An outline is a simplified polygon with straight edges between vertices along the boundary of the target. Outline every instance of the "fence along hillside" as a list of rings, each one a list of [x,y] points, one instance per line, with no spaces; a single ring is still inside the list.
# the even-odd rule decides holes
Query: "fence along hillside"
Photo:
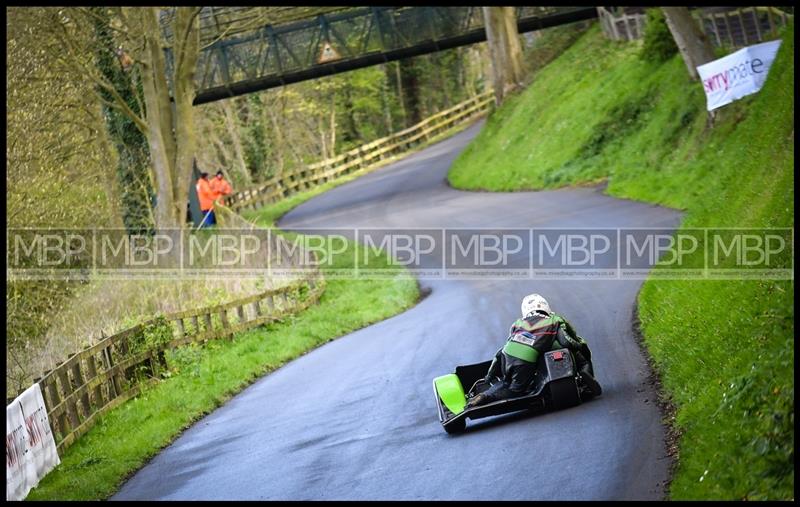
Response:
[[[767,35],[775,36],[777,29],[786,25],[793,15],[774,7],[706,7],[694,11],[706,35],[713,44],[720,47],[724,46],[734,48],[751,45],[767,40]],[[611,8],[598,7],[599,19],[605,35],[611,39],[629,41],[642,38],[646,21],[643,7],[621,7],[617,13]]]
[[[59,454],[93,426],[99,416],[138,394],[145,386],[156,382],[168,368],[165,355],[166,350],[191,343],[204,343],[210,340],[231,339],[236,333],[273,322],[302,311],[318,301],[325,288],[325,280],[316,263],[314,252],[305,252],[299,245],[290,256],[282,259],[281,267],[294,267],[300,275],[286,284],[222,304],[177,312],[153,318],[108,337],[77,352],[35,381],[40,385]],[[220,209],[220,223],[227,228],[250,229],[254,226],[225,207]],[[278,237],[270,234],[270,252],[276,252]]]
[[[456,127],[470,122],[489,111],[494,101],[493,88],[445,110],[439,112],[408,128],[350,150],[335,157],[327,159],[278,175],[255,187],[234,193],[230,199],[230,206],[233,210],[256,209],[262,206],[279,201],[293,194],[307,190],[349,174],[368,171],[377,167],[387,158],[406,152],[423,143]]]

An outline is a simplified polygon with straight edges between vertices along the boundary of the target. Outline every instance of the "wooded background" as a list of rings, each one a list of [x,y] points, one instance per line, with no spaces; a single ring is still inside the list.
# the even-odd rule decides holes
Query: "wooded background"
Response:
[[[71,8],[7,8],[7,228],[28,227],[78,228],[113,227],[148,233],[163,226],[180,226],[185,215],[180,208],[189,189],[192,158],[201,170],[213,173],[222,169],[235,190],[255,185],[294,168],[336,155],[409,126],[492,87],[491,59],[485,43],[442,51],[189,108],[192,92],[190,65],[174,68],[176,107],[164,107],[166,78],[157,49],[165,45],[154,8]],[[9,393],[28,385],[31,379],[63,359],[63,355],[95,342],[96,337],[83,335],[81,322],[101,322],[107,335],[161,311],[174,311],[219,302],[221,292],[233,297],[255,290],[246,284],[214,282],[187,284],[160,282],[115,284],[80,281],[29,281],[10,278],[7,285],[7,381]],[[572,42],[588,22],[520,36],[526,80]],[[282,22],[303,14],[283,8],[264,8],[251,23]],[[193,34],[193,11],[188,8],[172,18],[173,27]],[[190,58],[203,42],[195,32],[194,39],[173,50]],[[164,110],[172,110],[172,118],[163,117]]]

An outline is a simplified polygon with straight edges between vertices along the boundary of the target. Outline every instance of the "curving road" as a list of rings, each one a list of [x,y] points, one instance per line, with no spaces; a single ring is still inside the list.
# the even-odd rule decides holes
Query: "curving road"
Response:
[[[433,292],[411,310],[328,343],[266,376],[189,429],[126,483],[112,499],[291,499],[373,499],[662,499],[669,466],[655,393],[646,380],[649,370],[630,329],[639,281],[423,280],[420,284]],[[310,200],[286,215],[280,222],[281,228],[339,227],[676,227],[681,216],[676,211],[606,196],[596,189],[568,189],[542,192],[480,193],[456,191],[444,183],[448,168],[461,149],[477,134],[482,122],[449,139]],[[431,385],[432,377],[451,372],[455,365],[488,360],[504,340],[508,326],[518,315],[520,298],[533,291],[545,294],[554,309],[568,318],[591,345],[597,376],[604,388],[604,396],[574,408],[538,415],[514,414],[468,422],[466,433],[449,437],[439,425]]]

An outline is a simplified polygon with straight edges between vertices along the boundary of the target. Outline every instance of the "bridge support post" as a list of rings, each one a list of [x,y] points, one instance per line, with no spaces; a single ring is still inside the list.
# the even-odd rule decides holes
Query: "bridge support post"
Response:
[[[505,96],[523,85],[523,71],[521,55],[521,48],[514,7],[493,7],[483,7],[485,29],[492,62],[492,67],[496,104],[499,106]]]

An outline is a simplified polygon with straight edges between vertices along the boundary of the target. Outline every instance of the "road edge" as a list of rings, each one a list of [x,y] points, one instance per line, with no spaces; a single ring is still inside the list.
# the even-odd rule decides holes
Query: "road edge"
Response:
[[[644,283],[637,290],[636,298],[633,307],[631,322],[631,329],[634,341],[645,359],[648,371],[645,381],[656,393],[656,404],[661,414],[661,422],[665,430],[664,451],[669,463],[667,469],[667,477],[661,486],[661,492],[662,500],[669,500],[669,491],[679,463],[679,443],[682,433],[676,424],[677,407],[672,401],[661,380],[661,372],[650,353],[647,347],[639,316],[639,299]]]

